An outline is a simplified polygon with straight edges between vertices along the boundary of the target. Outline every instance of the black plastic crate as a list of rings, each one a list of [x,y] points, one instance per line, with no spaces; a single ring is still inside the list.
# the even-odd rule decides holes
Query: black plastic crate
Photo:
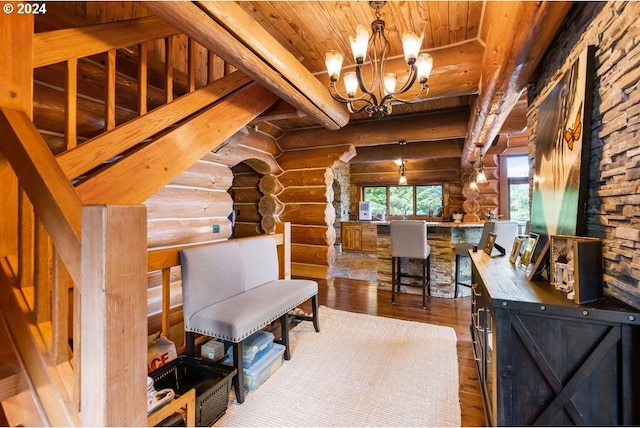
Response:
[[[187,392],[194,387],[196,391],[196,426],[210,426],[224,414],[227,408],[232,379],[236,372],[235,368],[218,363],[214,363],[197,358],[186,356],[179,357],[149,374],[154,379],[154,389],[159,390],[170,387],[179,396]]]

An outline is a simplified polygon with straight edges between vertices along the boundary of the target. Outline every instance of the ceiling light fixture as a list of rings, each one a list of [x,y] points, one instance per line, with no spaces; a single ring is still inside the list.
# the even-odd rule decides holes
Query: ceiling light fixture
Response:
[[[482,157],[480,157],[480,165],[476,178],[476,183],[481,184],[486,184],[487,182],[486,173],[485,175],[484,166],[482,161]]]
[[[474,167],[474,165],[475,161],[470,161],[472,167],[471,168],[469,187],[472,190],[478,190],[478,187],[476,179],[476,171]]]
[[[409,75],[405,83],[396,91],[397,74],[385,71],[386,62],[389,56],[390,44],[384,33],[385,27],[385,21],[380,18],[380,9],[385,5],[387,1],[369,1],[370,6],[376,10],[375,14],[376,18],[371,24],[371,32],[370,36],[365,26],[358,24],[356,38],[350,37],[353,56],[356,63],[356,70],[345,73],[343,78],[346,92],[346,97],[337,90],[336,83],[339,78],[343,60],[343,55],[335,50],[326,52],[326,68],[331,81],[329,91],[333,98],[346,105],[350,113],[357,113],[363,110],[371,117],[378,119],[392,114],[392,102],[411,103],[421,101],[428,93],[427,81],[433,65],[433,58],[427,53],[419,53],[424,35],[417,36],[414,32],[407,32],[403,35],[402,40],[405,61],[409,67]],[[398,96],[407,92],[414,84],[417,79],[421,86],[419,92],[412,97],[405,99]],[[369,51],[369,64],[371,68],[371,79],[368,86],[365,80],[362,69]]]
[[[406,170],[406,168],[404,158],[404,146],[406,145],[406,141],[399,141],[399,143],[401,147],[401,157],[399,169],[400,178],[399,179],[399,185],[407,185]]]

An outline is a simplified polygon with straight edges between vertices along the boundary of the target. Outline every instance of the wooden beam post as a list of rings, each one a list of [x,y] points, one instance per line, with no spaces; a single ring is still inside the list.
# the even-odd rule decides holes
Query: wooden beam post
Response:
[[[146,206],[114,206],[94,205],[83,208],[82,225],[82,255],[81,330],[81,426],[146,426],[146,400],[147,304],[146,300],[147,284],[147,229]]]
[[[25,52],[32,52],[34,20],[32,15],[21,15],[5,13],[0,13],[0,20],[0,83],[0,106],[7,107],[23,111],[31,118],[33,97],[32,80],[33,69],[31,55],[25,55]],[[0,256],[14,255],[18,254],[18,180],[5,155],[0,148],[0,214]]]
[[[276,223],[276,233],[284,235],[282,245],[278,246],[279,272],[279,279],[291,279],[291,224],[287,222],[283,223]]]

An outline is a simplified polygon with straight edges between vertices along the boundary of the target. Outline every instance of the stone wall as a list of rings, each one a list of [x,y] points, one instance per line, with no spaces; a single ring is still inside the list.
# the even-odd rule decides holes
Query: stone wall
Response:
[[[640,2],[585,2],[575,4],[566,20],[563,28],[541,62],[541,72],[537,83],[529,87],[529,109],[530,149],[535,144],[536,108],[540,101],[539,94],[543,93],[560,78],[567,68],[588,45],[595,45],[595,71],[593,101],[593,113],[586,216],[586,235],[603,239],[604,292],[640,309],[640,192],[640,141],[640,37]],[[531,158],[531,168],[535,169],[535,159]]]

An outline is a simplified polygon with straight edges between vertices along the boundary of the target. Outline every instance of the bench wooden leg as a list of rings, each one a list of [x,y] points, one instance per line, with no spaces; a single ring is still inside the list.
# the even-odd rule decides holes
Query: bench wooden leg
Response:
[[[233,379],[234,391],[235,391],[236,399],[238,404],[243,404],[245,397],[245,390],[243,368],[243,349],[242,342],[238,342],[233,344],[233,354],[234,366],[237,372]]]
[[[319,310],[318,299],[317,295],[313,295],[311,299],[312,305],[312,310],[313,322],[314,328],[316,332],[320,332],[319,317]]]
[[[186,355],[193,357],[197,356],[196,355],[195,337],[195,333],[193,332],[185,332],[185,337],[186,347],[185,351]]]
[[[290,352],[289,344],[288,325],[288,314],[286,313],[280,317],[281,327],[281,344],[285,346],[284,357],[285,360],[290,360],[291,357]]]

